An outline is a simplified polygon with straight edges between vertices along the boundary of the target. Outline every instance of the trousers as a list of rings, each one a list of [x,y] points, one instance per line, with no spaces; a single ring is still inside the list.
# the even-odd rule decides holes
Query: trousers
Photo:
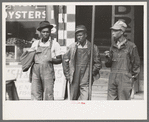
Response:
[[[73,80],[70,86],[70,99],[73,100],[88,100],[89,98],[89,92],[88,94],[89,90],[89,65],[88,65],[89,60],[88,53],[87,55],[88,49],[86,48],[81,49],[79,47],[76,52],[76,62],[75,71],[74,75]]]
[[[133,82],[130,74],[128,73],[110,73],[109,79],[108,90],[108,95],[107,99],[110,100],[129,100],[131,95]]]
[[[35,55],[35,64],[33,65],[32,72],[32,76],[31,93],[31,99],[34,100],[54,100],[53,92],[55,76],[54,77],[54,73],[55,75],[53,65],[54,64],[50,63],[51,57],[51,48],[49,47],[38,47],[38,48]]]

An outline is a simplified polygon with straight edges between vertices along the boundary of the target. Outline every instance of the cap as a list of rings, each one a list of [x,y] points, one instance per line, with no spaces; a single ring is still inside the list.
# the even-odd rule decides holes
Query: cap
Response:
[[[118,30],[122,30],[124,33],[127,27],[126,22],[125,24],[124,20],[119,20],[109,29]]]
[[[78,31],[83,31],[87,32],[87,30],[85,26],[83,25],[78,25],[76,28],[75,33],[80,32]]]

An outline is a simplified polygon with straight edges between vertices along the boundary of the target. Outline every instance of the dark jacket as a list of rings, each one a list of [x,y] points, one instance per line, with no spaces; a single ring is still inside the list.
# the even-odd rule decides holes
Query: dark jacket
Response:
[[[75,71],[75,56],[77,48],[77,44],[76,42],[72,44],[71,44],[68,49],[67,51],[63,56],[63,62],[62,60],[64,74],[66,78],[66,79],[70,81],[71,84],[73,80],[73,76]],[[101,60],[98,48],[95,44],[94,46],[93,61],[93,74],[95,77],[98,73],[99,75],[99,71],[101,68],[102,67]],[[88,54],[90,57],[91,55],[91,44],[87,39]]]
[[[137,49],[136,45],[133,42],[127,41],[122,45],[121,46],[119,50],[116,44],[115,44],[111,46],[110,51],[110,56],[111,57],[107,58],[107,62],[105,63],[106,67],[111,67],[111,72],[116,72],[114,71],[121,72],[126,72],[130,73],[133,77],[137,77],[140,71],[140,60]]]

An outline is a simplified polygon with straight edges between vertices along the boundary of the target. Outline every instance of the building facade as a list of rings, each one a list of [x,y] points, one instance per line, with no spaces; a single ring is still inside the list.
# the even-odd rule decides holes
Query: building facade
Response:
[[[78,5],[77,6],[73,5],[42,6],[37,5],[21,6],[15,5],[17,6],[6,6],[6,62],[7,66],[12,65],[20,65],[20,62],[19,58],[20,56],[26,48],[29,48],[34,40],[39,38],[39,33],[36,29],[38,26],[40,21],[48,20],[54,27],[52,31],[52,36],[58,39],[57,40],[61,46],[62,54],[66,51],[68,46],[75,41],[75,29],[76,25],[82,24],[86,26],[88,31],[88,39],[91,40],[91,34],[92,12],[92,6]],[[144,43],[143,36],[143,6],[118,6],[110,5],[106,6],[100,5],[95,5],[95,28],[94,43],[99,47],[104,69],[104,63],[105,59],[103,55],[104,50],[109,50],[112,43],[111,33],[110,28],[118,19],[124,19],[128,26],[126,33],[127,38],[132,41],[136,44],[138,49],[141,61],[141,71],[140,75],[136,84],[136,91],[144,91],[143,82],[143,61],[144,57],[143,52],[143,41]]]

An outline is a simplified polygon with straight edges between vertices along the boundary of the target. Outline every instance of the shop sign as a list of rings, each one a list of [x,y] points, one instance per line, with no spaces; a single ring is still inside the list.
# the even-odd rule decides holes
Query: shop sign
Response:
[[[45,6],[29,5],[31,6],[27,5],[29,6],[17,5],[7,5],[6,8],[6,20],[9,21],[41,21],[45,20],[46,16]]]
[[[13,67],[11,66],[7,66],[6,71],[6,76],[13,76],[17,79],[15,83],[20,100],[21,99],[31,99],[31,83],[29,81],[29,72],[31,71],[26,72],[22,72],[22,70],[20,66],[15,67],[15,66]],[[56,81],[55,79],[54,86],[54,98],[58,100],[63,99],[64,99],[65,90],[66,86],[66,82],[63,72],[62,66],[61,64],[59,65],[54,65],[55,73]]]

